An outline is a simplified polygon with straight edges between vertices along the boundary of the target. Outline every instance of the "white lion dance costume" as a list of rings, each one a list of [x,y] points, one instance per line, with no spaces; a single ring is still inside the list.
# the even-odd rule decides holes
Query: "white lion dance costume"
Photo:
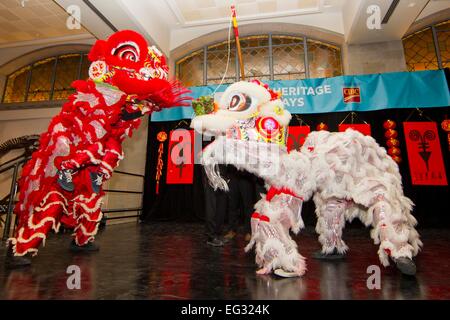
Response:
[[[372,225],[371,237],[379,247],[378,254],[382,265],[388,266],[390,257],[404,274],[415,274],[416,268],[412,259],[418,252],[422,244],[414,227],[417,222],[411,214],[412,202],[404,196],[398,166],[376,142],[373,138],[350,129],[341,133],[332,133],[325,131],[313,132],[309,134],[300,152],[296,151],[287,152],[285,145],[285,130],[291,118],[290,113],[285,109],[279,96],[261,82],[237,82],[226,89],[220,100],[216,113],[194,117],[191,126],[198,131],[216,135],[217,139],[205,149],[201,159],[213,188],[228,189],[227,184],[218,173],[216,164],[229,164],[250,172],[264,179],[268,192],[255,206],[256,211],[252,217],[252,238],[245,250],[249,250],[255,245],[256,263],[261,267],[256,273],[263,274],[273,272],[278,275],[287,277],[303,275],[306,269],[305,260],[298,252],[296,243],[289,235],[290,230],[297,234],[303,226],[301,211],[302,203],[313,197],[318,219],[316,227],[322,248],[318,258],[341,258],[349,248],[342,239],[342,232],[346,221],[357,217],[367,226]]]

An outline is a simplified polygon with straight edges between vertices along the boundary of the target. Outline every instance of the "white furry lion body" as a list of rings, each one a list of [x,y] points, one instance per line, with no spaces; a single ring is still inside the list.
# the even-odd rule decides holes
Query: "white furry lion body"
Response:
[[[262,267],[271,270],[279,268],[302,275],[306,269],[303,257],[297,253],[296,245],[289,235],[290,229],[296,232],[304,225],[297,211],[302,209],[297,202],[298,210],[287,205],[285,201],[291,201],[295,198],[306,201],[313,197],[318,219],[316,227],[322,247],[322,252],[328,254],[333,252],[344,253],[348,248],[342,239],[342,232],[345,222],[357,217],[367,226],[372,226],[371,236],[376,244],[380,245],[378,253],[381,263],[385,266],[389,265],[389,257],[396,258],[404,257],[411,258],[417,254],[422,244],[415,228],[416,220],[411,214],[413,203],[403,193],[401,178],[397,164],[388,156],[385,149],[379,146],[372,137],[363,135],[356,131],[349,129],[345,132],[333,133],[326,131],[310,132],[301,150],[288,153],[285,147],[262,142],[235,140],[219,137],[204,150],[203,163],[209,179],[213,187],[227,190],[227,185],[217,172],[216,164],[231,164],[242,170],[251,172],[264,179],[266,184],[281,190],[291,190],[297,197],[287,196],[283,193],[276,195],[271,202],[263,197],[255,206],[256,211],[265,216],[265,220],[252,221],[253,233],[247,251],[251,246],[256,245],[256,262]],[[268,235],[269,231],[279,233],[275,237]]]

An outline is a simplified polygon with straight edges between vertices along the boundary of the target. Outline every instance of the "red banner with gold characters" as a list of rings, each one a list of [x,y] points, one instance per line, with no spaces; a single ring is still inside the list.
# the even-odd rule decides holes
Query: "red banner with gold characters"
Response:
[[[437,126],[435,122],[404,122],[403,124],[407,149],[410,170],[412,182],[413,185],[439,185],[444,186],[448,185],[446,175],[445,168],[442,156],[441,148],[438,135]]]
[[[178,129],[170,132],[169,146],[168,153],[167,171],[166,184],[193,184],[194,168],[194,130]]]
[[[370,124],[339,124],[338,128],[339,132],[343,132],[347,129],[350,128],[354,130],[358,131],[365,135],[370,136],[371,136],[371,128]]]
[[[310,132],[310,127],[308,126],[289,126],[288,128],[287,141],[287,149],[289,153],[291,150],[295,150],[299,151],[305,140],[307,136]]]

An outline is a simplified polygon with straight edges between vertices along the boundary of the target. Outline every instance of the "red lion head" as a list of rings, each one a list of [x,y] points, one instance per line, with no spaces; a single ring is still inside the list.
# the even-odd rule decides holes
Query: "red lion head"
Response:
[[[171,82],[167,81],[168,71],[164,56],[154,47],[149,47],[146,41],[139,33],[129,30],[125,30],[114,33],[106,40],[97,40],[87,57],[92,62],[89,71],[90,78],[95,81],[107,83],[117,87],[128,95],[133,96],[139,100],[146,100],[162,108],[177,105],[185,105],[186,97],[181,97],[188,91],[180,86],[177,82]]]

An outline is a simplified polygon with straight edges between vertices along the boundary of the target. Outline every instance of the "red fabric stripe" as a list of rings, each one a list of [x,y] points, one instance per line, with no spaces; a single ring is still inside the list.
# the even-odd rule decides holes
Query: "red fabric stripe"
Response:
[[[293,192],[290,190],[286,188],[283,188],[279,189],[272,186],[268,191],[266,195],[266,200],[270,202],[273,198],[275,196],[282,193],[287,194],[292,196],[303,200],[303,198],[297,195]]]

